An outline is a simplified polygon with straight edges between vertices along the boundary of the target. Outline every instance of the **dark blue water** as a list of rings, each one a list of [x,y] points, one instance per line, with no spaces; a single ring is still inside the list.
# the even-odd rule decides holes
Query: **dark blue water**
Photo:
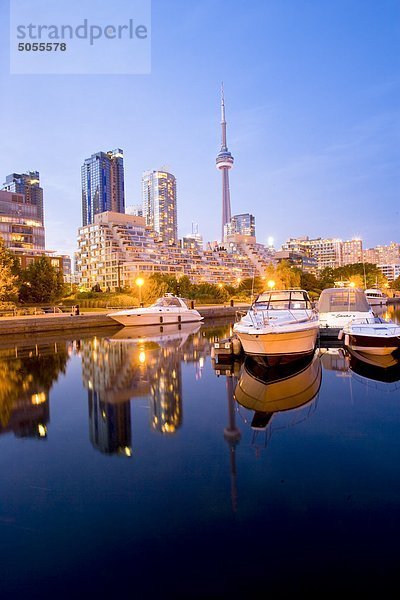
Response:
[[[1,598],[10,598],[237,598],[287,597],[298,593],[321,597],[325,593],[372,592],[391,598],[390,585],[397,583],[400,554],[400,366],[374,367],[347,354],[334,342],[321,346],[313,357],[283,370],[266,370],[248,359],[221,365],[210,359],[211,341],[229,334],[229,324],[158,332],[145,330],[146,338],[124,340],[128,330],[114,329],[70,336],[0,339],[0,480]]]

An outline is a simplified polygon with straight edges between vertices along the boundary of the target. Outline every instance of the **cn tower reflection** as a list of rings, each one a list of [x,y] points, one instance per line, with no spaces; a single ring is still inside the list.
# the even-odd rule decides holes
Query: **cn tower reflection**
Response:
[[[217,376],[225,375],[226,379],[226,392],[228,408],[228,421],[227,425],[224,429],[224,438],[228,444],[230,465],[231,497],[232,512],[236,513],[238,500],[237,485],[236,448],[240,441],[241,437],[241,433],[236,423],[236,404],[234,396],[234,390],[240,374],[240,361],[217,362],[213,358],[212,364]]]

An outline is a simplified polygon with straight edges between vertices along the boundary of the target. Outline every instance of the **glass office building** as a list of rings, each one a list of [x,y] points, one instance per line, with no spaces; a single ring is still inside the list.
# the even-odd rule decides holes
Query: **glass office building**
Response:
[[[3,190],[0,193],[0,237],[3,239],[5,246],[15,252],[45,251],[45,229],[39,216],[40,212],[40,206],[28,203],[24,195]]]
[[[172,174],[165,171],[156,170],[143,172],[142,183],[143,216],[146,220],[146,224],[152,228],[157,233],[158,239],[168,245],[174,245],[178,243],[177,212],[177,193],[176,178]]]
[[[251,214],[245,213],[232,216],[231,220],[225,227],[224,234],[225,232],[225,238],[234,235],[238,235],[252,237],[256,238],[255,227],[255,217]]]
[[[26,204],[36,207],[35,211],[35,218],[39,219],[42,225],[44,225],[43,190],[40,185],[40,179],[39,172],[35,171],[19,174],[14,172],[6,177],[6,181],[3,185],[3,190],[14,193],[23,195],[25,199]]]
[[[106,152],[99,152],[86,159],[81,169],[82,183],[82,220],[83,226],[93,223],[95,215],[103,212],[110,211],[120,213],[125,213],[124,178],[123,151],[120,148]]]

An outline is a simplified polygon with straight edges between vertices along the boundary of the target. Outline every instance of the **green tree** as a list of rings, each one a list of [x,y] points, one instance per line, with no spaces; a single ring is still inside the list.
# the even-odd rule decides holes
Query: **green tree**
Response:
[[[363,289],[374,287],[383,288],[387,280],[375,264],[363,262],[346,265],[335,269],[328,267],[322,270],[319,277],[319,283],[322,290],[329,287],[334,287],[335,282],[350,282],[354,283],[356,287]]]
[[[300,275],[300,287],[305,290],[311,294],[319,295],[321,291],[320,282],[315,275],[301,270]]]
[[[391,288],[397,291],[399,291],[400,289],[400,276],[394,280],[391,285]]]
[[[63,275],[60,270],[52,265],[48,256],[42,256],[29,265],[26,269],[22,271],[22,284],[20,288],[20,299],[22,302],[43,303],[51,303],[59,301],[63,296],[65,292],[65,287]]]
[[[19,283],[17,262],[14,256],[5,246],[3,239],[0,236],[0,301],[5,302],[15,302],[18,297],[18,291]]]
[[[286,289],[300,287],[300,274],[299,270],[291,266],[288,261],[282,260],[276,267],[273,265],[268,265],[265,274],[266,280],[266,284],[265,288],[268,289],[268,281],[274,281],[274,289]]]
[[[335,269],[334,269],[330,267],[326,267],[320,272],[319,277],[319,283],[321,290],[324,289],[334,287],[335,279]]]

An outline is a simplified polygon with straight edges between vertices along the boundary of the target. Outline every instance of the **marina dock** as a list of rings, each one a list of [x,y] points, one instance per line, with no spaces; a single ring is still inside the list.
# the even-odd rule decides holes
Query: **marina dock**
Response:
[[[0,335],[10,335],[21,334],[71,331],[78,330],[94,330],[98,328],[120,326],[105,312],[83,312],[79,314],[59,313],[55,313],[27,316],[5,317],[0,318]],[[230,317],[234,320],[237,309],[245,309],[249,306],[246,304],[240,304],[233,306],[224,306],[218,305],[202,306],[195,307],[204,318],[205,321]]]

